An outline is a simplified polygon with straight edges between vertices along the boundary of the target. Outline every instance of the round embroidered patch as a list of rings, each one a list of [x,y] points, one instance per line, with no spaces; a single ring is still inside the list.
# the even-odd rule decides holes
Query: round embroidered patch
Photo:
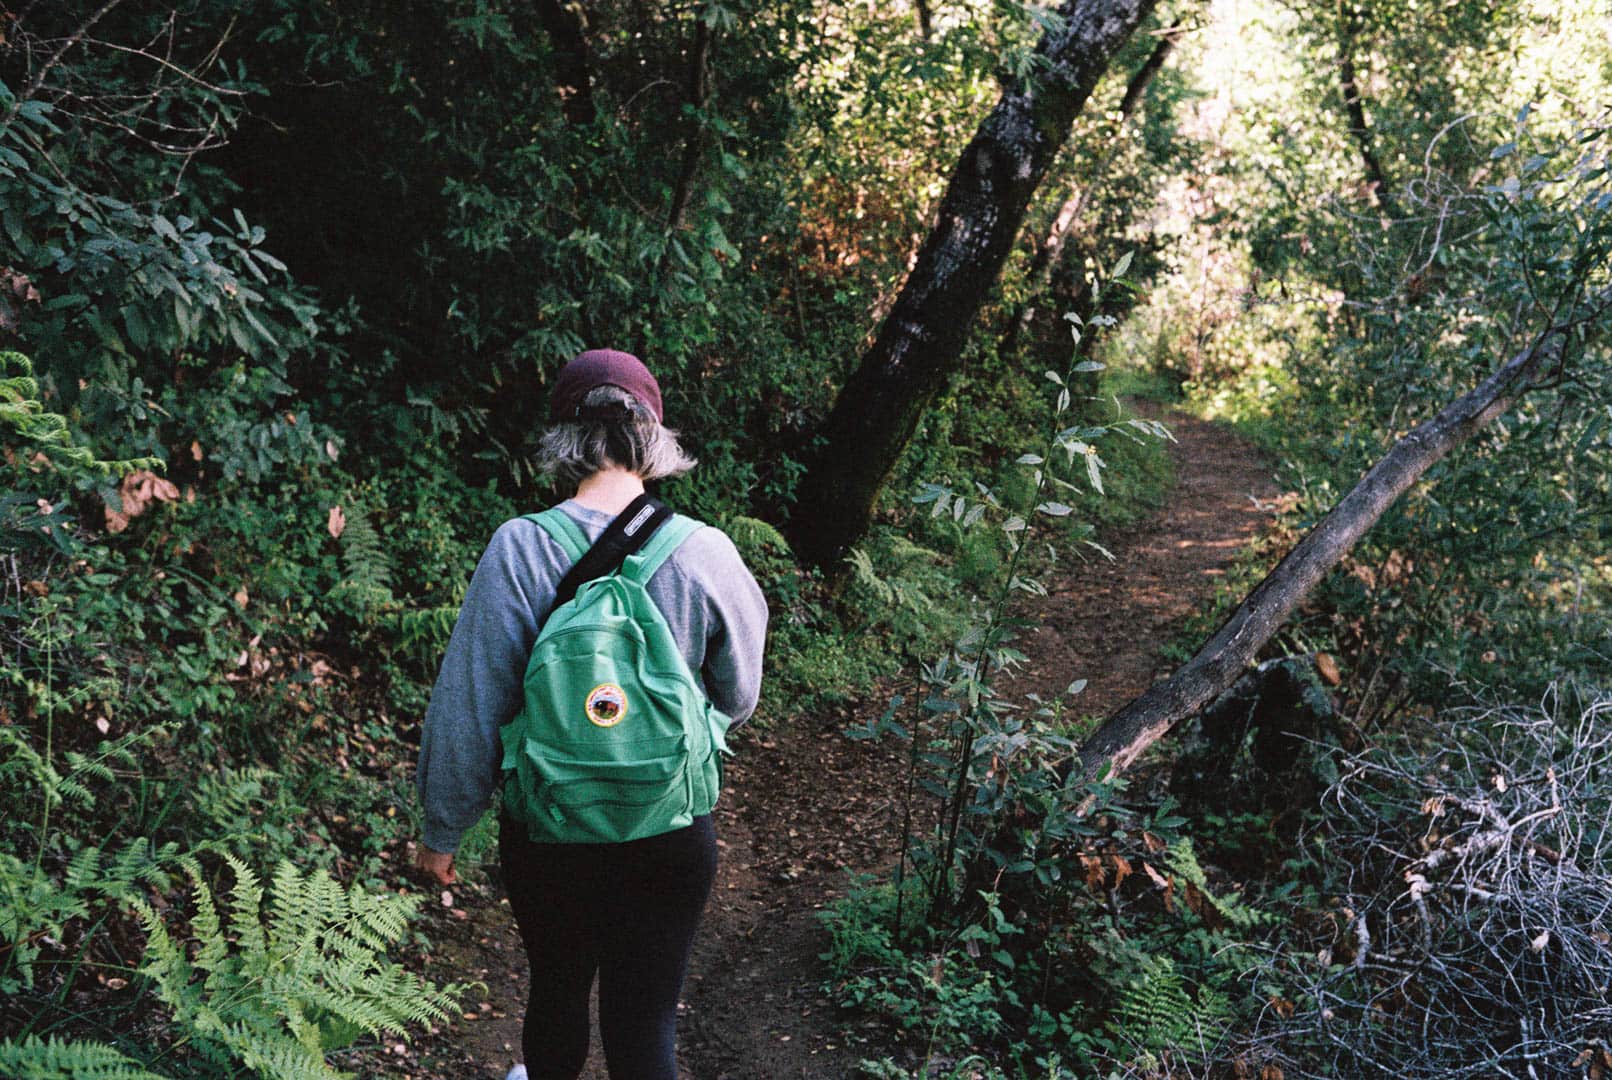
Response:
[[[588,694],[585,705],[585,710],[590,721],[595,725],[609,728],[620,722],[627,712],[628,704],[625,693],[618,685],[606,683],[596,687]]]

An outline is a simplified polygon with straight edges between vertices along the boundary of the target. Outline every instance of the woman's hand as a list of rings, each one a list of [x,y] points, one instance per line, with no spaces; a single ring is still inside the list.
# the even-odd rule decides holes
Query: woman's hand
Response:
[[[437,883],[445,886],[455,884],[458,879],[453,866],[454,855],[450,853],[442,853],[420,844],[417,849],[415,863],[416,867],[430,875]]]

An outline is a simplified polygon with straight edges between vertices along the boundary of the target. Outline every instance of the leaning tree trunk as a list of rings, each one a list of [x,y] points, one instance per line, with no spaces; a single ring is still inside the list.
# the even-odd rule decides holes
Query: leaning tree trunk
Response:
[[[1062,22],[1043,36],[1036,49],[1038,75],[1010,86],[976,132],[953,171],[934,226],[876,340],[843,387],[822,429],[822,448],[808,467],[790,529],[796,553],[822,569],[832,585],[844,580],[846,554],[868,529],[877,497],[927,405],[952,372],[973,319],[997,277],[1018,235],[1029,201],[1113,55],[1151,11],[1156,0],[1068,0],[1058,9]]]
[[[1088,203],[1092,192],[1100,183],[1121,142],[1121,134],[1155,76],[1161,71],[1183,33],[1179,19],[1160,36],[1154,50],[1129,81],[1120,105],[1112,144],[1081,185],[1064,200],[1045,234],[1036,245],[1025,278],[1025,299],[1009,316],[998,350],[1001,356],[1014,356],[1020,338],[1036,314],[1036,305],[1041,293],[1049,284],[1070,232]]]
[[[1431,466],[1502,413],[1530,386],[1535,373],[1560,358],[1571,323],[1553,326],[1477,386],[1400,439],[1247,596],[1233,614],[1185,665],[1107,718],[1079,749],[1079,766],[1087,777],[1126,767],[1181,720],[1200,709],[1233,684],[1261,647],[1273,636],[1298,604],[1409,487],[1419,480]],[[1597,298],[1600,308],[1612,302],[1611,290]]]

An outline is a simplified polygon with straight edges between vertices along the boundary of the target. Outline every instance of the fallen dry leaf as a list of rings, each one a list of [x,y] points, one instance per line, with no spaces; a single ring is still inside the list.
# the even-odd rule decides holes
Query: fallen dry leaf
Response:
[[[174,483],[147,470],[137,470],[124,477],[119,487],[119,500],[122,506],[122,511],[115,511],[109,505],[105,510],[106,529],[112,533],[118,533],[125,530],[132,519],[141,515],[155,502],[171,502],[180,499],[180,491]]]
[[[1341,674],[1336,660],[1329,654],[1324,652],[1316,654],[1315,665],[1318,672],[1325,681],[1332,686],[1338,686],[1341,682]]]

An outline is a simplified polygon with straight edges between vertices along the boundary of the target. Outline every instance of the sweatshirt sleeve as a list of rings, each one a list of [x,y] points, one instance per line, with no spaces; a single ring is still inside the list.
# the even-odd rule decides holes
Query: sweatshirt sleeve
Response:
[[[701,538],[712,551],[707,565],[713,571],[705,594],[708,611],[706,621],[708,629],[702,679],[714,705],[733,720],[735,728],[751,716],[758,702],[762,675],[764,647],[769,614],[767,600],[730,539],[721,530],[703,529]]]
[[[554,586],[528,556],[523,558],[518,530],[538,528],[530,522],[508,521],[494,534],[473,575],[434,686],[423,727],[416,781],[424,818],[423,841],[433,850],[450,853],[457,849],[461,837],[486,811],[498,780],[501,755],[500,727],[514,717],[522,702],[524,669],[538,631],[538,615],[553,602]]]

